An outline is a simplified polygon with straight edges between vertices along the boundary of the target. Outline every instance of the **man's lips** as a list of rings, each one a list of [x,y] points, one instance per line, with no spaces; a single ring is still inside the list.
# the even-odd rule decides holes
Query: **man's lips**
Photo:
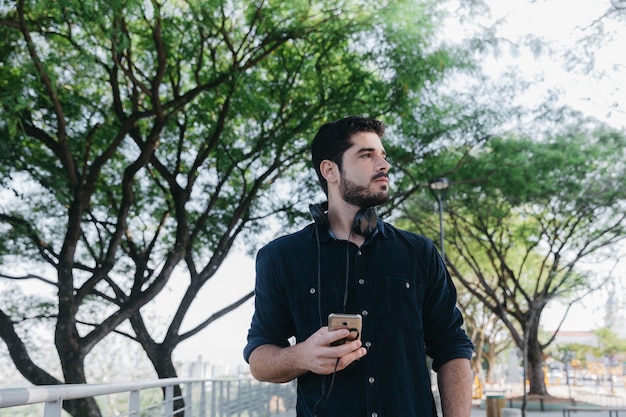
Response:
[[[376,175],[371,179],[375,182],[382,182],[389,183],[388,174],[385,173],[381,173]]]

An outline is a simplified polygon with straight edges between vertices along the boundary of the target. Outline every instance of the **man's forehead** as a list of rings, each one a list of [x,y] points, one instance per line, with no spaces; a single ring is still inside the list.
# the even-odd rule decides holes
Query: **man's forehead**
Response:
[[[348,149],[353,152],[372,151],[379,151],[385,152],[384,146],[383,146],[381,138],[374,132],[358,132],[351,135],[350,140],[351,145]]]

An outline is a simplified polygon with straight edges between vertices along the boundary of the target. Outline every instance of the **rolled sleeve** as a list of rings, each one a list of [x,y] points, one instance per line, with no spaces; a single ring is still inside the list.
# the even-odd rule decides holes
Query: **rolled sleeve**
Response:
[[[462,327],[464,322],[460,310],[456,307],[457,293],[451,278],[441,259],[434,249],[430,252],[431,262],[428,264],[433,266],[431,273],[432,279],[429,286],[427,297],[428,302],[425,306],[425,318],[424,323],[426,328],[425,339],[427,353],[433,360],[433,370],[437,371],[443,364],[451,360],[460,358],[471,359],[473,352],[474,346]]]
[[[281,276],[276,269],[276,264],[273,260],[273,253],[271,247],[264,247],[258,252],[256,263],[255,308],[247,338],[247,343],[243,350],[244,361],[249,362],[249,357],[253,350],[262,345],[269,344],[284,347],[289,346],[289,339],[293,333],[293,320],[284,286],[279,277]]]

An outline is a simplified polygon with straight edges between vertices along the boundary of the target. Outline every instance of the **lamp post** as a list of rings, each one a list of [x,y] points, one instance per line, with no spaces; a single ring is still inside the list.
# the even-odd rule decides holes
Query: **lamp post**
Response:
[[[431,192],[437,201],[439,210],[440,244],[441,255],[445,263],[444,240],[443,215],[443,210],[444,200],[448,190],[450,186],[450,180],[445,177],[440,177],[434,179],[429,182],[429,188]]]

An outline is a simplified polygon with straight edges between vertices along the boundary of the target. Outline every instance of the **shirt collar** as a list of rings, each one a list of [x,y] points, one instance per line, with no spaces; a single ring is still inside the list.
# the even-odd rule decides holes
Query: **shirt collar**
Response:
[[[330,229],[319,227],[316,223],[311,224],[311,239],[314,241],[316,238],[315,234],[316,227],[318,231],[320,243],[324,243],[330,240],[338,239]],[[368,244],[372,240],[379,237],[388,239],[391,233],[389,229],[382,219],[378,218],[377,221],[377,225],[373,235],[366,239],[364,244]]]

